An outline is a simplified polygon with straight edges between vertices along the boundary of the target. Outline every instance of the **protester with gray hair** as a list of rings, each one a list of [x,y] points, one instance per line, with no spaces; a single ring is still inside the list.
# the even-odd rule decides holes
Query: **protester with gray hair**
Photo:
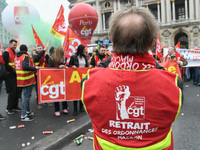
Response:
[[[82,101],[88,114],[91,119],[94,132],[94,150],[111,149],[140,149],[159,150],[163,149],[168,150],[173,150],[173,142],[171,126],[178,116],[182,104],[181,90],[177,85],[178,75],[161,69],[156,69],[155,59],[147,51],[151,49],[155,42],[158,32],[158,24],[152,13],[147,8],[133,7],[129,9],[122,10],[112,15],[109,23],[110,29],[110,38],[113,44],[114,53],[107,68],[96,68],[88,71],[87,78],[82,85]]]

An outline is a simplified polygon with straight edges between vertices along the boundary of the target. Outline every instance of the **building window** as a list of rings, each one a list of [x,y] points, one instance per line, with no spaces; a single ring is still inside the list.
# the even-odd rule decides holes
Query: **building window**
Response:
[[[105,8],[109,8],[111,6],[110,2],[105,2]]]
[[[149,9],[155,17],[157,20],[158,18],[158,13],[157,8],[157,4],[152,4],[154,5],[149,5],[148,7]]]
[[[105,29],[109,29],[109,19],[112,13],[110,12],[106,12],[105,15]]]
[[[145,3],[145,1],[143,0],[138,0],[138,4],[140,7],[144,7]]]
[[[184,20],[185,18],[185,6],[184,2],[179,2],[179,0],[176,4],[175,2],[175,14],[176,18],[175,16],[176,20]]]

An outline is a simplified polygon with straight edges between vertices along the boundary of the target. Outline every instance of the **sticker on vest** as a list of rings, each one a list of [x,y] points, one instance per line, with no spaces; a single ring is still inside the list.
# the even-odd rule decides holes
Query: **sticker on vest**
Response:
[[[133,96],[132,97],[129,88],[129,86],[122,85],[122,86],[117,87],[115,91],[116,95],[115,94],[116,106],[116,120],[132,119],[135,120],[141,119],[145,119],[145,97]]]
[[[20,69],[20,60],[15,60],[15,67],[16,69]]]

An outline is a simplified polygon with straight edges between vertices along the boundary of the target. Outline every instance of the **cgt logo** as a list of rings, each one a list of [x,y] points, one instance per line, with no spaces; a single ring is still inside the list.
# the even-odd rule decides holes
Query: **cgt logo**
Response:
[[[91,33],[92,35],[91,28],[89,29],[86,28],[86,26],[84,26],[81,31],[81,34],[85,36],[89,36]]]
[[[145,97],[130,96],[131,94],[129,88],[129,86],[122,85],[122,86],[117,87],[115,91],[116,109],[116,120],[133,119],[145,119]]]
[[[59,80],[61,79],[63,80],[64,78],[65,71],[60,69],[56,69],[54,74],[50,76],[48,73],[49,70],[48,69],[46,70],[40,70],[40,88],[40,100],[43,101],[58,100],[62,100],[62,101],[66,99],[66,95],[65,90],[66,92],[65,81]],[[58,75],[59,73],[59,77]]]
[[[145,110],[144,111],[145,103],[145,98],[143,97],[131,97],[131,99],[135,102],[131,102],[133,103],[128,107],[127,112],[129,116],[129,118],[135,119],[134,118],[140,119],[144,119],[144,115],[146,114],[144,114]]]
[[[65,86],[63,81],[60,81],[60,84],[54,84],[54,83],[51,85],[44,85],[41,87],[41,91],[40,91],[42,95],[50,95],[48,96],[52,99],[58,98],[60,93],[62,95],[66,94],[65,93],[64,90]],[[48,78],[51,78],[49,75]]]
[[[21,6],[17,6],[15,7],[14,8],[14,16],[15,24],[22,24],[26,21],[27,21],[29,15],[29,11],[28,7]]]

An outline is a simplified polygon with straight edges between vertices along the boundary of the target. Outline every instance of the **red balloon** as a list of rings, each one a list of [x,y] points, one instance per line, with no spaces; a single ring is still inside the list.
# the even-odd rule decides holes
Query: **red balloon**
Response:
[[[69,24],[75,31],[83,41],[87,44],[91,44],[91,39],[94,31],[97,25],[98,19],[98,15],[96,11],[91,5],[82,3],[74,6],[71,10],[68,18]]]

